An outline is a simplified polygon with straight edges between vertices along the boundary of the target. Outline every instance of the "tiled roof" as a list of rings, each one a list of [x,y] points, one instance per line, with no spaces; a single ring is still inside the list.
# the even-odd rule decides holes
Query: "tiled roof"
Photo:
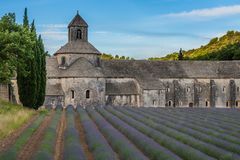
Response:
[[[75,40],[77,41],[73,41],[69,42],[60,48],[55,54],[55,55],[60,54],[66,54],[70,53],[79,54],[100,54],[100,53],[93,45],[86,41],[80,40]]]
[[[107,82],[106,85],[106,94],[109,95],[128,95],[139,94],[137,88],[136,83],[133,81],[130,81],[126,82]]]
[[[81,26],[88,27],[88,25],[84,19],[77,13],[76,15],[70,23],[69,22],[68,29],[70,27]]]
[[[72,77],[94,77],[103,77],[102,71],[101,68],[98,68],[96,67],[90,62],[86,59],[84,58],[80,58],[78,59],[65,69],[60,69],[58,65],[56,57],[49,57],[51,58],[47,58],[46,63],[47,61],[47,77],[51,78]]]

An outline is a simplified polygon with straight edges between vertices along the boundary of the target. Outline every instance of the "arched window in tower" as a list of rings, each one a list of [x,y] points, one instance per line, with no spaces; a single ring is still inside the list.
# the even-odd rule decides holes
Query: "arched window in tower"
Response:
[[[90,97],[90,90],[87,90],[86,93],[86,99],[89,99]]]
[[[71,90],[71,98],[74,99],[75,97],[75,95],[74,90]]]
[[[77,31],[77,39],[82,39],[82,32],[79,28]]]
[[[64,57],[61,57],[61,65],[65,65],[66,61],[66,57],[62,56]]]

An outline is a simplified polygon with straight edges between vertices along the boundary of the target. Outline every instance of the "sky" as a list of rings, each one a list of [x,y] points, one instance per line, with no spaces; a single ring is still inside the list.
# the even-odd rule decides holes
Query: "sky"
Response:
[[[89,25],[89,41],[101,52],[115,55],[128,56],[138,59],[144,59],[150,57],[161,57],[167,54],[178,51],[182,48],[186,50],[197,48],[208,43],[211,38],[222,36],[229,30],[240,30],[240,0],[4,0],[0,0],[0,16],[2,17],[5,13],[12,12],[16,13],[18,23],[22,23],[24,7],[28,7],[29,21],[35,20],[38,34],[42,35],[46,49],[50,54],[54,54],[57,50],[67,42],[67,26],[76,14],[77,10]]]

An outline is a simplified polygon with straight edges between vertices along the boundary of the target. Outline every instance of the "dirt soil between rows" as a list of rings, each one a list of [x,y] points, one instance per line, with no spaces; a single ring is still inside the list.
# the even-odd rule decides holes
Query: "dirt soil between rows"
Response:
[[[1,141],[0,142],[0,152],[3,152],[9,149],[15,142],[26,128],[27,128],[35,121],[38,116],[38,114],[34,114],[36,115],[33,115],[30,119],[14,132],[12,133]]]
[[[61,119],[58,125],[57,130],[57,136],[55,148],[54,160],[62,160],[63,158],[63,154],[62,156],[64,144],[64,133],[66,126],[66,116],[65,109],[62,113]]]
[[[26,144],[24,146],[20,152],[17,159],[20,160],[31,160],[31,159],[33,155],[36,151],[45,133],[45,131],[49,125],[49,124],[51,121],[54,114],[54,113],[52,110],[51,113],[45,117],[43,121],[40,125],[39,127],[30,138]]]
[[[79,133],[80,143],[82,146],[84,151],[87,158],[87,160],[94,160],[92,153],[91,153],[87,144],[87,143],[84,130],[80,120],[80,118],[79,114],[75,114],[75,126],[77,129]]]

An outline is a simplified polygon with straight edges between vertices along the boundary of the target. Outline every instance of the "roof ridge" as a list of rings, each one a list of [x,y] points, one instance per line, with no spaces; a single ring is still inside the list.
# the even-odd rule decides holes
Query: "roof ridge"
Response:
[[[70,23],[69,22],[68,28],[71,27],[77,26],[81,26],[88,27],[88,25],[84,19],[80,16],[78,10],[77,13]]]
[[[76,54],[98,54],[99,56],[100,52],[89,42],[83,41],[77,40],[79,41],[69,42],[67,43],[63,46],[57,51],[56,52],[54,55],[61,54],[69,54],[67,53]]]

